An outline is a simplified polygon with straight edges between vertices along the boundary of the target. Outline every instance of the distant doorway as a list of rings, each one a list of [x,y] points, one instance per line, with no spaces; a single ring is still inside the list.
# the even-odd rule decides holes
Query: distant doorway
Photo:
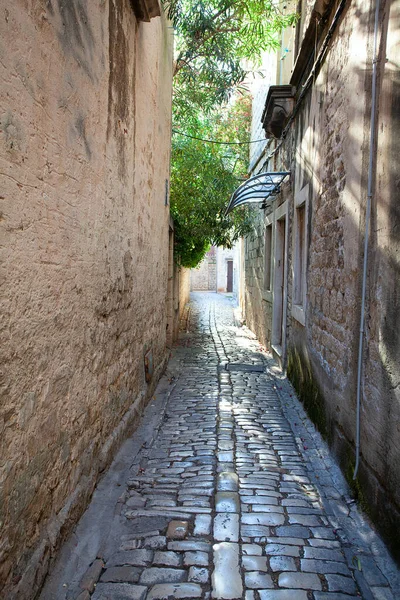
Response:
[[[233,291],[233,261],[228,259],[227,264],[227,283],[226,290],[227,288],[227,293],[232,293]]]

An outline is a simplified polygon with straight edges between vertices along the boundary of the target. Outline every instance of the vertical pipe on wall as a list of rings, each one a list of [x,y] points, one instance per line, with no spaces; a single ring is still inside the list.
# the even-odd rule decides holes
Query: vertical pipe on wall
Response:
[[[356,479],[358,471],[360,459],[360,427],[362,370],[363,354],[364,325],[365,319],[365,302],[368,260],[369,230],[374,179],[375,142],[376,120],[376,99],[377,77],[378,47],[379,14],[380,8],[380,0],[376,0],[374,32],[373,49],[372,90],[370,130],[370,139],[367,192],[367,199],[365,225],[364,244],[363,271],[360,324],[357,378],[356,446],[356,459],[353,479]]]

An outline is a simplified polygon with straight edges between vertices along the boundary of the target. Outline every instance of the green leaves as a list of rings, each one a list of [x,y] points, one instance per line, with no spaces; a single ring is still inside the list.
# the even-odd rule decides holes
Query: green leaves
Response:
[[[198,264],[211,244],[229,247],[238,239],[250,231],[252,222],[251,211],[247,208],[236,211],[225,218],[224,212],[231,194],[247,175],[248,153],[248,145],[240,146],[231,146],[209,143],[187,137],[178,133],[174,135],[172,149],[171,190],[171,212],[175,225],[175,254],[177,263],[186,267],[193,267]],[[242,96],[235,103],[208,114],[198,111],[196,120],[192,119],[186,121],[186,134],[223,141],[247,141],[249,133],[251,101],[250,96]]]
[[[173,129],[196,137],[231,142],[249,142],[251,111],[251,99],[243,90],[243,83],[248,72],[244,65],[256,64],[264,50],[278,48],[280,31],[295,21],[296,15],[283,15],[278,5],[268,0],[162,0],[175,31],[175,56],[173,102]],[[175,260],[183,266],[194,267],[199,263],[211,243],[229,247],[239,238],[251,231],[252,210],[246,207],[234,211],[226,218],[224,212],[230,196],[247,175],[248,146],[231,146],[210,144],[175,134],[173,138],[171,177],[171,212],[175,225]]]

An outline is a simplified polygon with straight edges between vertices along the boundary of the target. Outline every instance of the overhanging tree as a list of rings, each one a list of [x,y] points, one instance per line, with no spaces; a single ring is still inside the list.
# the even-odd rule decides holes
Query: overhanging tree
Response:
[[[248,159],[248,147],[250,124],[250,99],[242,87],[247,75],[244,64],[256,64],[264,50],[278,47],[280,30],[295,22],[296,15],[284,15],[279,4],[264,0],[165,0],[164,5],[175,29],[176,39],[173,103],[173,125],[175,133],[172,146],[171,194],[171,212],[175,222],[176,262],[187,267],[197,266],[211,243],[230,247],[235,240],[249,232],[251,225],[251,209],[244,207],[225,218],[224,210],[230,195],[246,175]],[[233,142],[233,145],[209,143],[193,138],[210,139],[221,142]],[[234,94],[237,101],[231,101]]]

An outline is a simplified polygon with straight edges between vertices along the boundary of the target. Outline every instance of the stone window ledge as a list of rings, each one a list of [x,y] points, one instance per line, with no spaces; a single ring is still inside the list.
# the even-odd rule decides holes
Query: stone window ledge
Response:
[[[276,85],[274,86],[270,86],[261,120],[267,138],[273,137],[278,139],[281,137],[283,130],[287,123],[294,107],[294,102],[295,88],[291,85]]]
[[[292,308],[292,317],[296,320],[303,326],[305,327],[305,311],[303,307],[299,305],[293,305]]]
[[[161,15],[159,0],[131,0],[131,4],[136,17],[138,21],[143,21],[148,22],[154,17]]]

